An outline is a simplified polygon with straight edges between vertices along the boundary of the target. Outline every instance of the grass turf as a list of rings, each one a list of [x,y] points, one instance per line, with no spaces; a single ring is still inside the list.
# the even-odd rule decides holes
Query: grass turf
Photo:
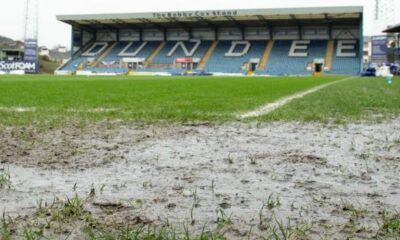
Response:
[[[251,110],[261,105],[315,86],[344,78],[342,77],[332,77],[314,78],[310,77],[296,78],[257,78],[235,77],[98,77],[65,77],[45,75],[28,75],[24,76],[0,76],[0,124],[9,125],[28,125],[34,123],[57,124],[72,120],[85,121],[99,121],[107,119],[120,119],[128,121],[141,121],[145,122],[162,121],[219,121],[234,120],[236,112]],[[16,108],[34,108],[36,111],[21,112],[15,111]]]
[[[363,121],[379,121],[393,117],[399,116],[400,112],[400,78],[395,78],[394,82],[391,86],[386,82],[384,78],[356,78],[351,80],[336,84],[304,97],[293,102],[267,115],[258,118],[258,120],[265,121],[272,121],[276,120],[283,121],[307,121],[330,122],[343,123]]]
[[[150,122],[163,121],[179,122],[198,121],[225,121],[234,120],[237,113],[253,110],[260,106],[278,99],[321,84],[346,78],[342,76],[314,78],[310,77],[249,78],[243,77],[92,77],[37,75],[28,75],[24,76],[0,76],[0,124],[7,125],[27,125],[34,124],[57,125],[69,122],[90,122],[120,119],[124,121]],[[339,83],[294,101],[270,114],[257,118],[262,121],[279,120],[310,121],[332,121],[343,122],[370,118],[370,116],[392,116],[400,113],[400,84],[397,78],[393,85],[388,85],[383,79],[375,78],[356,78],[345,82]],[[29,108],[33,111],[22,111]]]

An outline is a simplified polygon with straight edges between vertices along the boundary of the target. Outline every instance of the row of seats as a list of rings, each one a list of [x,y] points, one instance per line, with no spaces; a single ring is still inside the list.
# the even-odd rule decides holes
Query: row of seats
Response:
[[[313,62],[314,59],[321,59],[325,58],[326,51],[327,45],[327,41],[311,41],[307,51],[309,56],[305,57],[289,57],[288,54],[292,45],[292,41],[276,41],[270,55],[265,71],[256,71],[261,74],[263,73],[271,75],[305,75],[309,73],[307,70],[307,65]]]
[[[309,43],[307,51],[309,56],[303,57],[290,57],[289,54],[293,41],[289,40],[276,40],[270,55],[265,70],[257,70],[256,74],[281,75],[306,75],[311,73],[307,69],[307,65],[315,59],[324,59],[326,54],[327,45],[327,41],[321,40],[314,40]],[[227,73],[246,73],[250,60],[255,61],[259,60],[263,55],[267,45],[268,41],[250,41],[251,46],[244,55],[232,56],[226,56],[231,49],[232,41],[219,41],[214,51],[210,57],[204,69],[206,72]],[[150,67],[138,71],[158,72],[178,72],[183,70],[173,68],[173,64],[176,59],[188,57],[180,46],[176,50],[171,56],[167,56],[177,43],[175,40],[170,42],[166,42],[164,46],[153,59]],[[329,74],[358,74],[360,70],[360,57],[356,49],[357,53],[357,57],[337,57],[335,53],[332,62],[332,68]],[[123,57],[119,54],[131,43],[127,42],[118,42],[101,61],[105,63],[114,63],[113,67],[118,66]],[[156,41],[152,42],[147,42],[146,46],[134,57],[139,58],[146,59],[160,46],[161,42]],[[202,59],[212,44],[212,41],[202,41],[191,57],[192,58]],[[70,71],[74,71],[82,64],[90,58],[79,56],[72,59],[62,70]],[[133,52],[141,46],[142,42],[134,42],[126,52]],[[189,53],[196,44],[196,42],[188,41],[183,43]],[[232,53],[237,53],[243,51],[243,45],[238,45],[237,49],[233,49]],[[108,68],[106,71],[114,70],[119,73],[122,72],[116,70],[118,68]],[[95,70],[100,73],[100,68]],[[85,70],[90,69],[85,66]],[[336,42],[335,52],[337,47]]]
[[[174,53],[170,56],[168,56],[169,53],[174,47],[177,43],[176,41],[170,41],[172,42],[167,42],[166,44],[153,60],[152,63],[155,64],[166,64],[170,65],[174,64],[175,59],[180,58],[184,58],[188,57],[193,58],[202,58],[210,47],[212,42],[210,41],[202,41],[197,49],[192,56],[186,56],[183,49],[179,46]],[[185,42],[184,44],[189,52],[195,47],[196,43],[194,42]]]
[[[84,70],[91,71],[94,73],[109,74],[127,74],[129,71],[129,69],[125,68],[119,68],[109,67],[111,68],[106,67],[102,68],[96,67],[89,67]]]
[[[231,41],[219,41],[217,47],[208,62],[205,68],[206,72],[234,73],[244,73],[247,71],[243,69],[243,65],[248,62],[253,58],[257,58],[260,59],[266,47],[267,43],[266,41],[250,41],[251,45],[249,51],[245,55],[238,57],[230,57],[225,54],[230,50],[231,46]],[[239,45],[237,50],[232,52],[239,52],[243,50]]]
[[[356,50],[357,52],[357,57],[337,57],[337,53],[333,55],[331,73],[339,75],[356,75],[360,73],[361,71],[360,61],[359,54],[358,50]],[[335,46],[335,51],[336,51],[338,43],[336,41]],[[359,45],[355,48],[359,49]]]
[[[84,62],[89,58],[80,56],[72,59],[62,68],[62,70],[67,71],[76,71],[80,65],[84,63]]]

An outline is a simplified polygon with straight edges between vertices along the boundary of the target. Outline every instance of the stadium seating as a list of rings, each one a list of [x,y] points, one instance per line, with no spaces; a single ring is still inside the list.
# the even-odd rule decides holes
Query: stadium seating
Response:
[[[155,57],[147,68],[143,69],[139,69],[136,71],[143,72],[168,72],[172,74],[181,74],[185,71],[181,69],[173,67],[174,61],[178,58],[188,58],[188,57],[196,59],[196,58],[201,59],[205,54],[211,45],[212,41],[202,41],[195,52],[194,52],[192,56],[187,56],[181,47],[176,48],[176,51],[172,55],[168,56],[171,51],[177,43],[177,41],[172,41],[166,43],[164,47],[161,50]],[[185,41],[184,44],[189,52],[196,44],[196,42]],[[147,52],[146,59],[152,52]],[[159,43],[153,48],[155,48],[161,43],[157,42]]]
[[[129,71],[129,69],[125,68],[103,68],[93,67],[89,67],[84,70],[92,71],[94,73],[111,74],[127,74]]]
[[[130,43],[126,42],[119,42],[110,52],[103,60],[103,62],[110,62],[114,61],[119,63],[120,61],[120,57],[117,55]]]
[[[145,59],[149,57],[154,50],[159,46],[161,42],[159,41],[149,41],[145,46],[136,56],[136,58],[145,58]],[[136,45],[132,45],[131,47],[132,49],[136,49],[143,43],[139,42],[135,42]]]
[[[358,50],[359,46],[358,45],[355,51],[357,56],[355,57],[338,57],[336,53],[337,43],[337,41],[335,45],[335,50],[332,61],[332,68],[330,72],[329,70],[329,74],[344,75],[356,75],[360,73],[361,71],[361,61]]]
[[[109,45],[109,43],[103,42],[95,42],[89,49],[82,54],[82,56],[90,57],[94,57],[98,55],[104,51]]]
[[[231,41],[219,41],[217,46],[207,63],[205,69],[207,72],[230,73],[244,73],[248,70],[243,70],[242,67],[244,63],[249,62],[250,59],[255,58],[261,58],[266,46],[267,41],[250,41],[251,46],[249,50],[246,54],[242,56],[236,57],[225,56],[228,51],[230,50],[231,46]],[[235,52],[239,52],[243,50],[241,48],[239,45]]]
[[[152,64],[162,64],[173,65],[176,58],[184,58],[188,57],[195,58],[199,58],[201,59],[205,54],[208,49],[211,45],[212,41],[201,41],[201,42],[199,46],[192,56],[186,56],[184,52],[181,47],[178,47],[175,52],[175,53],[170,56],[168,56],[169,53],[176,44],[176,42],[177,41],[167,42],[163,49],[160,52],[153,60]],[[185,41],[184,44],[189,51],[194,47],[196,43],[195,42]]]
[[[114,61],[119,63],[123,57],[119,54],[131,43],[129,42],[119,42],[116,46],[103,60],[103,62],[110,62]],[[138,52],[136,56],[125,56],[128,57],[142,58],[146,59],[154,50],[161,43],[159,42],[147,42],[145,46]],[[144,42],[133,42],[133,44],[124,52],[128,53],[136,51],[142,44]]]
[[[311,71],[306,67],[316,59],[326,59],[328,41],[324,40],[311,40],[306,51],[308,54],[305,56],[290,56],[289,52],[293,43],[293,40],[275,40],[272,50],[270,52],[266,67],[262,70],[256,70],[256,74],[265,75],[310,75]],[[265,51],[268,41],[249,41],[250,45],[247,52],[248,42],[238,42],[237,48],[232,48],[234,41],[218,41],[216,47],[207,62],[204,68],[204,72],[214,73],[245,74],[248,70],[247,63],[257,61],[261,59]],[[68,71],[76,71],[79,65],[83,64],[85,70],[90,70],[99,73],[114,73],[121,74],[129,71],[125,68],[119,68],[123,56],[147,59],[161,43],[160,41],[152,41],[146,43],[141,51],[135,56],[120,55],[125,50],[125,53],[133,52],[142,46],[143,42],[118,42],[109,52],[103,51],[106,55],[97,67],[89,67],[84,64],[87,60],[98,57],[100,53],[93,57],[78,56],[73,59],[62,69]],[[187,55],[181,46],[176,47],[178,41],[168,41],[155,56],[147,67],[135,70],[141,72],[168,72],[174,74],[182,74],[184,70],[174,66],[174,61],[178,58],[191,58],[201,60],[205,55],[212,44],[212,41],[202,41],[198,43],[195,41],[185,41],[183,43],[189,53],[199,43],[197,50],[190,56]],[[331,74],[358,74],[360,70],[360,60],[357,48],[357,57],[341,57],[337,56],[336,51],[338,44],[335,40],[335,50],[332,59],[332,68],[326,73]],[[93,44],[91,52],[95,52],[103,46]],[[125,48],[130,44],[129,50]],[[171,51],[175,46],[175,51]]]
[[[61,70],[65,71],[69,71],[73,72],[76,71],[81,64],[85,66],[82,67],[86,67],[85,65],[88,60],[93,59],[100,55],[108,45],[109,44],[99,43],[93,43],[86,52],[83,53],[79,56],[74,56]]]
[[[69,71],[73,72],[77,70],[78,66],[84,63],[84,62],[89,58],[80,56],[72,59],[61,69],[64,71]]]
[[[311,73],[307,69],[307,65],[313,62],[314,59],[324,59],[326,53],[327,41],[311,41],[307,51],[309,56],[305,57],[293,57],[289,56],[289,52],[293,41],[289,40],[279,40],[281,41],[276,41],[272,50],[265,71],[256,71],[261,74],[276,75],[306,75]]]

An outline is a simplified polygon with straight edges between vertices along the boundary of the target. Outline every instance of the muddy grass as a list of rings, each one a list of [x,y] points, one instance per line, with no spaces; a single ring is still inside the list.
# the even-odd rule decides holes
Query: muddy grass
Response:
[[[220,125],[125,125],[117,123],[106,123],[84,128],[46,129],[3,127],[0,131],[0,176],[9,176],[9,183],[0,188],[0,210],[5,212],[4,221],[12,238],[18,239],[27,232],[54,238],[62,236],[72,239],[98,238],[105,231],[116,235],[121,229],[149,226],[159,228],[167,226],[183,234],[187,231],[197,237],[206,231],[228,239],[267,239],[271,238],[312,239],[379,238],[383,239],[400,237],[400,182],[400,119],[378,124],[326,125],[314,124],[286,123],[249,124],[231,123]],[[66,215],[64,211],[70,199],[80,199],[79,208]]]

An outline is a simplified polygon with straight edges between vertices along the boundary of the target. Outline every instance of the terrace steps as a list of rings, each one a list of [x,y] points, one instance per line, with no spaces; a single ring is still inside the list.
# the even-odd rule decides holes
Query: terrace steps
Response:
[[[116,47],[117,43],[118,42],[113,42],[115,43],[110,44],[105,51],[96,58],[90,65],[92,67],[97,67],[100,62]]]
[[[202,59],[199,64],[197,68],[199,70],[204,70],[205,67],[207,63],[217,46],[218,45],[218,41],[213,41],[213,42],[210,47],[207,51]]]
[[[166,44],[165,40],[164,42],[161,42],[159,46],[153,51],[143,64],[143,68],[147,68],[152,62],[153,60],[160,52],[164,47]]]
[[[258,69],[261,70],[265,70],[269,59],[269,57],[271,53],[275,42],[274,40],[269,40],[262,57],[260,61]]]
[[[325,67],[328,71],[332,69],[332,61],[334,53],[334,47],[335,45],[334,40],[329,40],[327,45],[327,49],[325,57]]]

